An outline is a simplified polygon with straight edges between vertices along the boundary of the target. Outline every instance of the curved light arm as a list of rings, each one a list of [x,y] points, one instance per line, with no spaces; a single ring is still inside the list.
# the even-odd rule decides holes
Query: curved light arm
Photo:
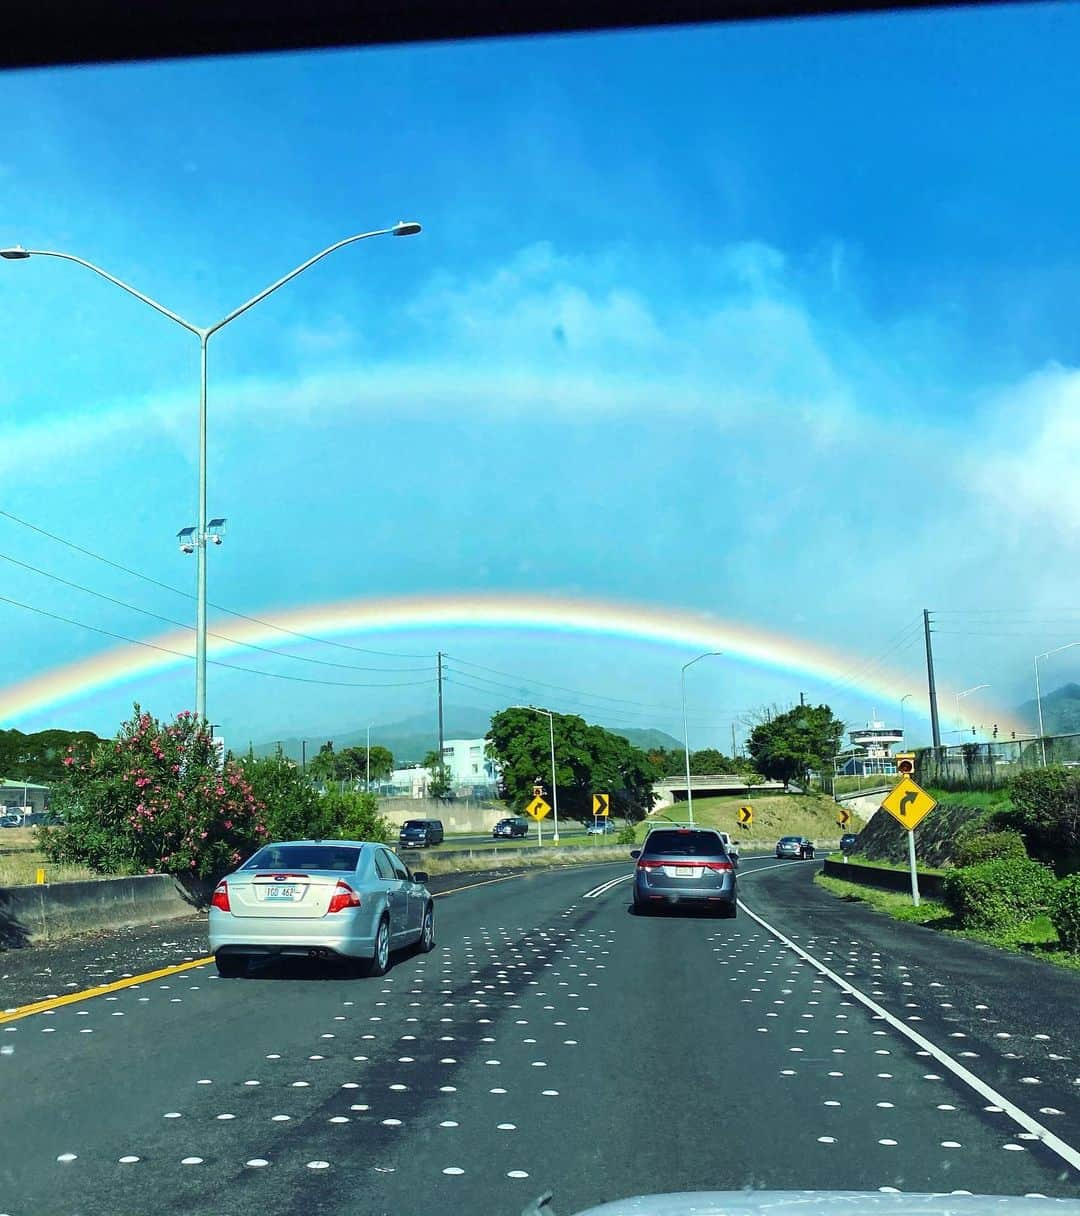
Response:
[[[1037,660],[1044,659],[1067,649],[1080,645],[1080,642],[1071,642],[1069,643],[1046,652],[1037,656]]]
[[[699,655],[682,666],[681,670],[685,672],[687,668],[693,665],[699,661],[707,657],[721,657],[724,652],[706,652]]]
[[[235,319],[323,258],[343,247],[356,242],[373,237],[391,234],[411,235],[414,231],[419,231],[419,225],[407,225],[399,223],[392,228],[372,231],[351,236],[335,243],[318,253],[285,275],[240,306],[205,331],[207,338]]]
[[[985,683],[957,693],[956,696],[958,700],[977,691],[990,687],[990,685]]]
[[[201,336],[202,332],[198,327],[145,294],[96,265],[75,255],[59,251],[43,250],[20,250],[5,251],[0,255],[12,260],[19,260],[33,256],[52,257],[73,262],[90,270],[117,286],[192,333]]]

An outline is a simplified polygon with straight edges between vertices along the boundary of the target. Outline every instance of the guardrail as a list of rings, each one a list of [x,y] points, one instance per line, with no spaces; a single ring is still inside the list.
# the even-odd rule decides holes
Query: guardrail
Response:
[[[888,869],[827,858],[823,864],[823,873],[827,876],[891,891],[910,892],[911,886],[910,871],[906,869]],[[944,896],[944,876],[919,872],[918,879],[920,894],[929,899],[942,900]]]

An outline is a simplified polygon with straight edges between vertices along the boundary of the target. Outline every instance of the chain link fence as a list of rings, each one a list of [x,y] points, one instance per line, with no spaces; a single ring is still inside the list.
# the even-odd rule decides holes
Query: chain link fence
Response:
[[[1004,785],[1012,775],[1020,771],[1053,765],[1080,766],[1080,733],[1044,737],[963,744],[916,751],[914,778],[920,785],[944,789],[993,789]]]

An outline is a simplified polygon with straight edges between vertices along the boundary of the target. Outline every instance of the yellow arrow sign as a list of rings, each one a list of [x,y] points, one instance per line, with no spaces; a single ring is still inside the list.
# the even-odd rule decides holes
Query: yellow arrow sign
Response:
[[[527,813],[536,820],[540,820],[546,816],[551,811],[551,807],[542,797],[534,797],[530,803],[525,808]]]
[[[903,827],[910,830],[915,828],[921,820],[937,806],[936,800],[912,780],[906,776],[894,787],[881,803],[881,807],[894,817]]]
[[[743,805],[738,808],[737,816],[739,825],[748,829],[752,824],[753,820],[753,813],[751,805]]]
[[[592,800],[593,817],[608,817],[610,813],[610,793],[598,793],[593,795]]]
[[[836,822],[841,826],[845,826],[850,822],[852,815],[848,808],[840,807],[837,816]]]

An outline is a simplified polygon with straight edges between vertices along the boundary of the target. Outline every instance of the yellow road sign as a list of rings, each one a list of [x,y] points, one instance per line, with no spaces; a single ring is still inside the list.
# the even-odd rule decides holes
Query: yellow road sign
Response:
[[[525,808],[527,813],[536,820],[540,820],[546,816],[551,811],[551,807],[542,797],[534,797],[530,803]]]
[[[593,795],[592,799],[593,817],[608,817],[610,813],[610,793],[598,793]]]
[[[890,792],[881,803],[881,808],[886,810],[905,828],[910,830],[915,828],[921,820],[937,806],[936,800],[908,777],[904,777]]]
[[[841,826],[846,826],[850,821],[852,817],[851,813],[847,808],[841,807],[838,812],[836,823]]]
[[[753,813],[751,805],[743,805],[738,808],[737,816],[739,825],[745,828],[750,828],[753,821]]]

